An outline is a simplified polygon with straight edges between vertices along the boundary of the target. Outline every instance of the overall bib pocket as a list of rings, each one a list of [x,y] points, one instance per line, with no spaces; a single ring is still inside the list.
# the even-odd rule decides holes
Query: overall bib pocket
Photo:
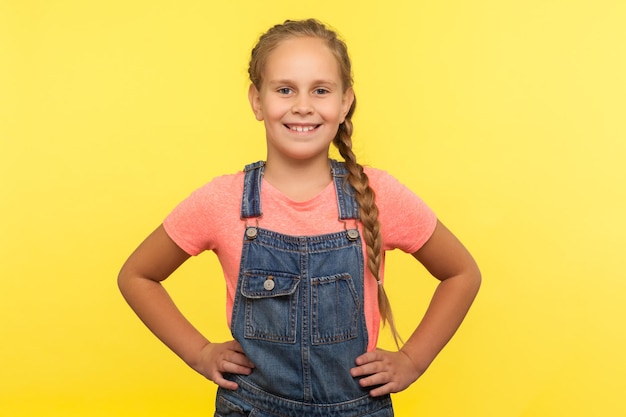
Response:
[[[312,278],[311,282],[312,302],[312,344],[317,345],[338,343],[356,338],[358,334],[358,318],[361,307],[351,275],[345,273],[329,276]]]
[[[296,291],[300,280],[297,275],[264,271],[246,271],[242,276],[241,293],[245,300],[245,322],[244,337],[250,339],[258,339],[272,342],[285,343],[295,343],[298,301],[298,295]]]

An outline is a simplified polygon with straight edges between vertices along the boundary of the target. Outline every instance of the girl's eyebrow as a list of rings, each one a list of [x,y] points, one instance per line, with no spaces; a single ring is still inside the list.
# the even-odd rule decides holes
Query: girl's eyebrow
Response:
[[[289,79],[278,79],[276,80],[268,80],[268,84],[273,86],[280,85],[289,85],[298,84],[294,81]],[[323,85],[327,86],[336,87],[337,83],[333,81],[329,80],[319,79],[320,80],[315,80],[310,83],[313,85]]]

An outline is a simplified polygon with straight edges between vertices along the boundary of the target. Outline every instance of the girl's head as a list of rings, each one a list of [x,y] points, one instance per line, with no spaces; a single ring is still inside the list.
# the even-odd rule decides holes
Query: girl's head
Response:
[[[307,38],[318,39],[328,49],[336,64],[338,77],[341,84],[341,91],[344,95],[344,101],[348,103],[341,115],[340,122],[329,139],[341,150],[342,137],[348,140],[352,133],[352,123],[351,119],[356,107],[356,101],[352,88],[353,82],[351,64],[346,45],[334,32],[318,21],[313,19],[294,21],[288,20],[281,24],[274,26],[261,36],[252,51],[248,71],[249,77],[256,92],[262,91],[265,83],[267,83],[266,74],[272,54],[284,43],[298,39]],[[261,116],[255,111],[257,119],[261,120]],[[268,126],[266,119],[266,131]]]
[[[282,136],[272,134],[274,125],[279,126],[275,131],[280,133],[280,128],[286,127],[282,114],[286,114],[280,104],[276,105],[269,99],[266,106],[259,105],[261,92],[266,82],[275,90],[272,79],[268,80],[263,78],[269,73],[274,75],[273,64],[277,61],[269,61],[274,51],[277,60],[284,48],[278,48],[285,42],[300,38],[320,39],[336,60],[338,75],[336,71],[333,77],[338,78],[344,105],[338,118],[324,117],[336,113],[325,111],[322,105],[314,113],[318,113],[321,119],[331,120],[333,130],[329,132],[324,146],[316,149],[317,155],[321,155],[323,150],[326,158],[330,139],[344,159],[349,173],[348,180],[353,187],[360,211],[360,220],[363,226],[363,235],[367,250],[368,267],[378,282],[378,300],[382,320],[389,323],[393,334],[397,342],[397,334],[386,295],[382,286],[380,275],[382,260],[382,240],[374,192],[370,186],[368,178],[361,165],[357,163],[356,156],[352,150],[352,117],[356,104],[352,88],[353,83],[350,61],[345,43],[339,39],[336,33],[314,19],[297,21],[286,21],[269,29],[260,39],[252,51],[248,72],[252,83],[250,99],[258,120],[265,120],[269,147],[271,139]],[[317,79],[318,73],[310,74],[309,79]],[[296,48],[306,47],[304,42],[299,42]],[[270,144],[275,147],[281,144],[275,140]],[[271,123],[275,113],[278,123]],[[310,71],[310,66],[306,66],[306,71]],[[264,106],[264,114],[259,113]],[[289,50],[293,50],[293,46],[289,45]]]

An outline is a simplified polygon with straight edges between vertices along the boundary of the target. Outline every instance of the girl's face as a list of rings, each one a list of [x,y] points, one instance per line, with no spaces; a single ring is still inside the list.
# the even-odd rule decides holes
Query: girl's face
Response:
[[[354,99],[353,89],[349,88],[344,92],[337,60],[322,40],[310,37],[295,37],[283,41],[268,56],[262,76],[262,85],[259,91],[252,85],[249,91],[249,99],[256,118],[265,124],[268,153],[268,159],[305,160],[313,160],[319,158],[328,158],[328,149],[336,134],[339,126],[344,120]]]

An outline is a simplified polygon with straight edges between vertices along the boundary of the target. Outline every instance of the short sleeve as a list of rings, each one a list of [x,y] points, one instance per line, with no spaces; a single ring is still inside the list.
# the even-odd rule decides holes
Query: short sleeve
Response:
[[[376,201],[379,211],[379,220],[383,237],[383,250],[399,249],[407,253],[413,253],[420,249],[428,240],[434,231],[437,221],[436,215],[420,197],[390,174],[384,171],[370,168],[366,170],[370,183],[376,194]]]
[[[164,219],[163,226],[169,237],[182,249],[189,254],[195,256],[206,250],[215,250],[220,237],[227,232],[230,224],[239,220],[239,209],[242,187],[242,175],[235,174],[215,178],[210,182],[198,189],[177,205],[171,213]]]

